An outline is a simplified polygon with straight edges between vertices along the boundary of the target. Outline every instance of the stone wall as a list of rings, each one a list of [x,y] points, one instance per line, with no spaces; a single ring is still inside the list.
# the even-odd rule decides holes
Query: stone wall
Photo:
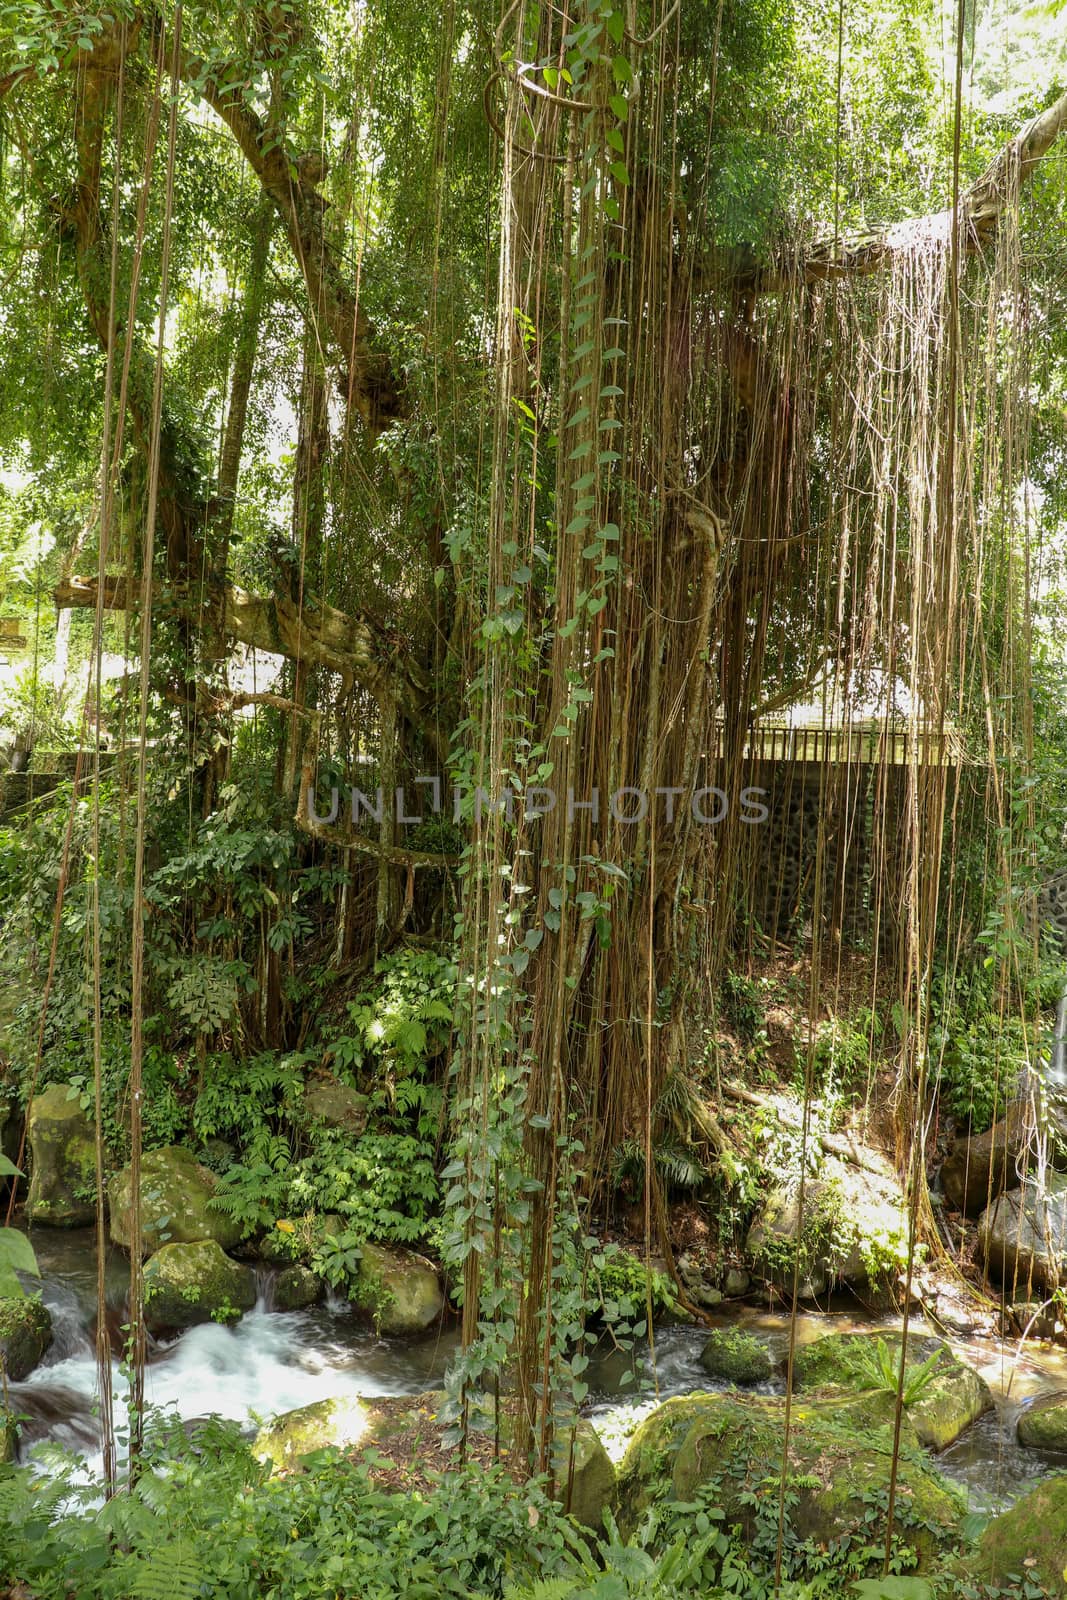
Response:
[[[894,942],[904,901],[903,875],[906,870],[899,821],[903,813],[908,774],[904,765],[754,761],[746,783],[764,790],[769,819],[746,830],[744,909],[764,931],[780,938],[811,924],[818,903],[821,924],[854,939],[869,938],[877,921],[883,942]],[[1049,880],[1036,902],[1043,944],[1067,954],[1067,867]],[[821,882],[816,871],[821,818],[823,830]]]
[[[1045,942],[1058,944],[1061,951],[1067,953],[1067,869],[1049,880],[1039,899],[1038,911],[1042,928],[1042,937]]]
[[[865,763],[754,762],[748,783],[765,791],[763,802],[770,812],[766,821],[748,828],[745,855],[745,910],[764,931],[779,937],[810,924],[818,911],[820,923],[855,940],[870,936],[876,919],[885,936],[895,929],[902,897],[896,888],[899,874],[897,822],[905,790],[906,768]],[[875,882],[882,883],[881,905],[875,906]],[[872,820],[877,813],[884,821],[876,836]]]
[[[25,812],[32,803],[49,795],[62,783],[73,777],[77,761],[77,752],[35,753],[30,771],[7,771],[0,774],[0,820],[7,823]],[[83,774],[79,784],[80,791],[87,790],[92,769],[93,754],[85,752],[83,759]],[[115,753],[103,752],[100,758],[101,771],[105,772],[115,763]]]

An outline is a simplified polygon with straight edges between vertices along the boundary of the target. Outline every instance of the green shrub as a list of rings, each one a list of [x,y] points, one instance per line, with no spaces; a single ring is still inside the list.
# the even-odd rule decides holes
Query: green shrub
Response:
[[[388,1493],[374,1482],[370,1463],[354,1463],[334,1449],[305,1457],[305,1471],[277,1477],[255,1459],[234,1425],[213,1420],[185,1434],[179,1424],[150,1418],[144,1468],[134,1488],[101,1505],[99,1484],[77,1485],[72,1459],[47,1481],[28,1468],[0,1467],[0,1576],[29,1585],[40,1600],[186,1600],[209,1595],[215,1600],[251,1600],[254,1596],[317,1600],[336,1595],[359,1595],[361,1600],[464,1600],[470,1596],[500,1596],[506,1579],[527,1582],[579,1566],[579,1535],[537,1483],[518,1486],[499,1469],[464,1468],[411,1493]]]
[[[602,1258],[592,1273],[593,1281],[601,1302],[602,1314],[609,1320],[620,1314],[632,1317],[644,1314],[650,1296],[654,1314],[677,1314],[679,1310],[673,1283],[666,1275],[646,1265],[630,1252],[610,1246],[604,1246]],[[626,1310],[619,1313],[624,1301]]]
[[[986,1131],[1003,1111],[1027,1062],[1026,1030],[1020,1017],[1004,1017],[992,1011],[983,1011],[972,1020],[954,1019],[948,1026],[932,1031],[930,1051],[933,1070],[942,1102],[957,1121],[975,1134]]]

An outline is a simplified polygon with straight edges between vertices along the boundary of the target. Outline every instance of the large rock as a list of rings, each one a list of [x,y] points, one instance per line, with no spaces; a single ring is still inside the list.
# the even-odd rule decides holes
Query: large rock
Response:
[[[570,1495],[566,1503],[569,1513],[582,1525],[598,1533],[604,1532],[604,1512],[614,1501],[617,1484],[615,1467],[593,1425],[585,1419],[579,1419],[575,1428],[573,1446]]]
[[[939,1339],[909,1333],[905,1382],[905,1412],[919,1443],[938,1452],[956,1440],[964,1430],[994,1405],[990,1389],[978,1373],[960,1361],[948,1345]],[[800,1390],[824,1389],[859,1394],[878,1389],[883,1381],[881,1344],[888,1365],[890,1386],[895,1390],[902,1340],[900,1332],[830,1335],[797,1350],[794,1360],[794,1384]],[[908,1383],[915,1370],[936,1355],[929,1377],[912,1400],[907,1397]],[[888,1399],[895,1399],[886,1389]]]
[[[155,1333],[169,1332],[211,1320],[232,1321],[256,1304],[255,1275],[245,1266],[229,1258],[215,1241],[164,1244],[149,1260],[144,1268],[145,1318],[148,1328]]]
[[[997,1594],[1012,1595],[1023,1592],[1020,1586],[1023,1578],[1052,1595],[1063,1595],[1067,1568],[1067,1475],[1047,1477],[988,1525],[981,1537],[977,1551],[964,1559],[966,1574],[973,1580],[993,1586]]]
[[[273,1281],[273,1309],[279,1312],[305,1309],[322,1299],[324,1292],[324,1282],[309,1269],[301,1265],[292,1265],[281,1270]]]
[[[778,1285],[791,1287],[798,1235],[801,1242],[801,1283],[808,1282],[817,1295],[836,1280],[856,1285],[897,1271],[908,1255],[908,1212],[898,1179],[869,1151],[869,1165],[860,1166],[831,1155],[823,1161],[818,1175],[805,1183],[803,1229],[799,1227],[799,1190],[773,1189],[748,1234],[747,1250],[757,1268]],[[883,1171],[870,1170],[880,1164]]]
[[[241,1241],[241,1225],[211,1204],[217,1188],[217,1177],[184,1147],[170,1146],[148,1152],[142,1159],[140,1190],[144,1251],[147,1255],[164,1243],[181,1244],[210,1240],[227,1250]],[[129,1167],[115,1174],[109,1185],[111,1239],[128,1250],[130,1246],[132,1185]]]
[[[329,1447],[348,1449],[372,1443],[383,1429],[383,1411],[375,1409],[374,1401],[355,1396],[345,1396],[319,1401],[279,1415],[260,1429],[253,1442],[253,1453],[261,1460],[271,1462],[279,1471],[298,1468],[302,1457],[316,1450]]]
[[[444,1299],[437,1271],[428,1260],[408,1250],[368,1243],[363,1245],[355,1296],[359,1304],[370,1310],[380,1331],[387,1334],[421,1333],[438,1319],[443,1309]]]
[[[1032,1129],[1027,1106],[1016,1101],[1004,1118],[987,1131],[974,1137],[962,1137],[955,1140],[941,1169],[940,1177],[942,1190],[952,1206],[970,1216],[977,1216],[1004,1191],[1017,1187],[1020,1179],[1015,1165]]]
[[[769,1379],[774,1368],[766,1345],[755,1336],[738,1328],[720,1328],[712,1331],[702,1350],[700,1358],[701,1365],[708,1374],[736,1385],[752,1385]]]
[[[52,1342],[52,1320],[47,1308],[34,1296],[0,1298],[0,1359],[8,1381],[21,1382],[37,1366]]]
[[[1040,1397],[1024,1409],[1020,1416],[1018,1424],[1018,1437],[1021,1444],[1028,1447],[1060,1452],[1067,1454],[1067,1392],[1045,1397]]]
[[[769,1473],[777,1475],[784,1444],[784,1402],[780,1399],[729,1392],[694,1394],[668,1400],[643,1422],[631,1442],[619,1472],[618,1521],[624,1534],[636,1529],[648,1506],[664,1497],[689,1502],[704,1486],[724,1513],[726,1525],[738,1524],[748,1538],[757,1532],[758,1508]],[[884,1500],[891,1479],[893,1405],[887,1395],[793,1404],[788,1460],[791,1483],[790,1535],[824,1547],[833,1540],[860,1537],[865,1544],[878,1542],[881,1530],[870,1521],[871,1507]],[[927,1465],[906,1420],[902,1432],[898,1504],[900,1537],[917,1548],[920,1566],[929,1567],[942,1543],[951,1536],[961,1516],[961,1503],[951,1486]]]
[[[84,1227],[95,1220],[95,1142],[92,1124],[79,1099],[66,1085],[53,1084],[32,1099],[26,1123],[31,1151],[31,1172],[26,1214],[33,1224],[61,1227]]]
[[[357,1136],[364,1132],[367,1124],[369,1102],[367,1097],[334,1077],[319,1077],[308,1081],[304,1093],[304,1109],[310,1121]]]
[[[1067,1177],[1049,1173],[1045,1190],[1032,1180],[1018,1190],[1002,1195],[983,1213],[979,1223],[979,1241],[988,1267],[1009,1287],[1008,1299],[1028,1300],[1030,1287],[1042,1288],[1059,1281],[1067,1272]]]

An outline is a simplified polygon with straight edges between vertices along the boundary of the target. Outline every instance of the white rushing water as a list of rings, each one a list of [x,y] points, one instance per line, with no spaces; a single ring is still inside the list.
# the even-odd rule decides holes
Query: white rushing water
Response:
[[[341,1301],[305,1312],[271,1312],[268,1293],[234,1328],[208,1323],[189,1329],[174,1341],[153,1346],[145,1375],[146,1405],[184,1422],[214,1414],[250,1428],[277,1414],[331,1397],[392,1395],[421,1392],[440,1384],[455,1341],[451,1335],[436,1335],[412,1343],[380,1339]],[[22,1383],[10,1386],[12,1408],[23,1417],[21,1452],[24,1456],[44,1438],[84,1456],[90,1473],[99,1465],[98,1374],[90,1330],[91,1267],[70,1236],[48,1253],[59,1257],[44,1268],[43,1297],[53,1319],[53,1343],[42,1364]],[[112,1368],[115,1424],[120,1438],[125,1429],[127,1386],[116,1361]]]
[[[215,1414],[250,1429],[279,1413],[328,1398],[412,1394],[439,1387],[456,1344],[455,1330],[410,1340],[380,1339],[345,1301],[302,1312],[270,1312],[270,1279],[264,1278],[261,1302],[233,1328],[208,1323],[191,1329],[167,1344],[153,1345],[146,1371],[146,1400],[151,1408],[185,1422]],[[54,1341],[43,1363],[23,1383],[9,1386],[13,1408],[24,1417],[21,1454],[45,1440],[84,1456],[88,1476],[100,1463],[96,1363],[90,1335],[96,1300],[92,1236],[36,1232],[34,1240],[44,1273],[43,1297],[52,1314]],[[1041,1393],[1067,1388],[1067,1359],[1062,1352],[1021,1352],[993,1341],[955,1342],[958,1354],[987,1378],[998,1405],[938,1459],[938,1465],[966,1489],[974,1507],[994,1506],[1011,1499],[1040,1474],[1062,1464],[1016,1444],[1015,1425],[1020,1408]],[[721,1386],[699,1364],[707,1330],[676,1325],[657,1330],[654,1352],[643,1342],[634,1355],[600,1350],[589,1364],[590,1412],[609,1452],[618,1459],[641,1419],[663,1398]],[[790,1334],[788,1317],[749,1306],[729,1319],[765,1341],[775,1362],[783,1362]],[[800,1340],[875,1326],[854,1308],[852,1312],[800,1317],[796,1328]],[[109,1300],[116,1337],[125,1295],[127,1266],[118,1256],[109,1257]],[[114,1367],[115,1421],[120,1440],[125,1428],[125,1381]],[[761,1390],[783,1392],[781,1369]]]

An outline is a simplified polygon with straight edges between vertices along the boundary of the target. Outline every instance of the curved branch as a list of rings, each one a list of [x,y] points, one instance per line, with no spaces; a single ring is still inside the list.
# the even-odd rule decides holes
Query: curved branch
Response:
[[[391,701],[405,720],[424,734],[434,748],[440,747],[441,736],[430,716],[434,701],[432,681],[409,660],[401,657],[375,622],[363,614],[352,615],[306,596],[301,607],[288,594],[256,595],[232,584],[217,584],[205,596],[201,620],[222,635],[253,648],[322,667],[339,675],[346,691],[356,684],[382,701]],[[60,582],[52,595],[57,608],[95,608],[97,600],[96,578],[72,576]],[[137,601],[137,594],[129,595],[125,577],[113,575],[106,578],[103,605],[106,610],[124,610]],[[173,584],[157,589],[155,602],[159,609],[189,610],[191,595],[186,585]]]
[[[950,239],[953,223],[952,207],[919,217],[905,220],[878,232],[817,243],[791,265],[781,264],[765,269],[738,260],[735,275],[756,293],[778,293],[800,280],[809,283],[874,274],[896,257]],[[1067,91],[1047,109],[1033,118],[1003,147],[980,178],[961,196],[959,210],[962,251],[975,253],[991,240],[1006,208],[1017,198],[1019,191],[1067,126]]]
[[[246,101],[236,66],[230,82],[224,72],[186,51],[180,60],[179,75],[188,88],[205,101],[229,129],[248,163],[277,210],[304,279],[314,319],[326,336],[342,369],[342,390],[368,427],[377,432],[407,412],[405,398],[387,357],[372,347],[374,328],[343,275],[323,233],[323,202],[312,183],[293,176],[287,154],[277,139],[269,138],[263,121]]]

